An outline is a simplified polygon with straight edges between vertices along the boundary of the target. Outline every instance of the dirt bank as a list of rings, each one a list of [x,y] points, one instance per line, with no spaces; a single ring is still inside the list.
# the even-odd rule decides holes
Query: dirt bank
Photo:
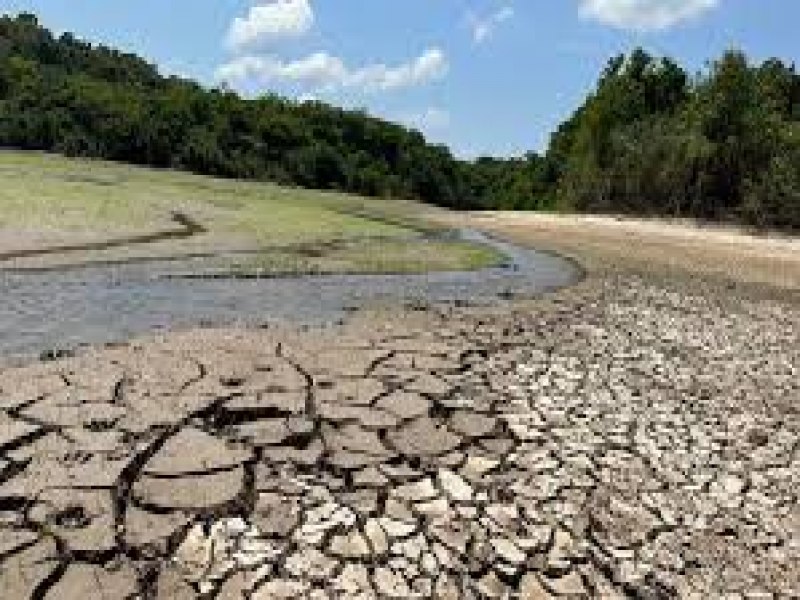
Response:
[[[499,234],[516,242],[559,252],[577,259],[595,273],[614,271],[635,272],[647,275],[656,275],[702,277],[718,281],[774,287],[790,291],[800,289],[800,239],[776,236],[771,237],[751,235],[745,232],[713,226],[701,226],[685,222],[651,221],[605,217],[494,212],[463,215],[448,214],[439,217],[460,226],[470,226]]]

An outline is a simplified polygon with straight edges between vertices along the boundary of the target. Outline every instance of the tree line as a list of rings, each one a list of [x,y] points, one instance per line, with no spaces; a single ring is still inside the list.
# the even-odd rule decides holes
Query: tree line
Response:
[[[156,68],[136,56],[84,42],[67,33],[57,37],[39,25],[35,16],[26,14],[0,18],[0,145],[178,169],[224,177],[257,179],[320,189],[333,189],[375,196],[414,198],[459,209],[470,205],[461,165],[444,146],[429,144],[420,133],[367,115],[362,111],[347,111],[316,102],[299,103],[273,95],[247,100],[224,88],[210,89],[182,78],[161,76]]]
[[[457,209],[551,209],[656,215],[734,221],[760,227],[800,229],[800,79],[794,67],[773,59],[753,66],[742,53],[728,52],[705,73],[691,77],[672,60],[654,57],[641,50],[611,60],[585,103],[553,134],[548,152],[507,159],[485,157],[468,161],[455,158],[447,147],[429,143],[420,132],[370,116],[365,111],[340,109],[320,102],[298,102],[272,95],[248,100],[225,88],[208,88],[182,78],[161,76],[156,67],[136,56],[80,40],[68,33],[54,37],[32,14],[0,17],[0,145],[179,169],[223,177],[256,179],[313,188],[338,190],[372,196],[409,198]]]
[[[730,221],[763,228],[800,229],[800,79],[794,66],[772,59],[753,66],[742,52],[731,51],[712,64],[706,73],[691,77],[672,60],[653,57],[639,49],[630,55],[613,58],[602,75],[596,89],[585,102],[554,134],[547,157],[555,165],[557,204],[567,209]]]

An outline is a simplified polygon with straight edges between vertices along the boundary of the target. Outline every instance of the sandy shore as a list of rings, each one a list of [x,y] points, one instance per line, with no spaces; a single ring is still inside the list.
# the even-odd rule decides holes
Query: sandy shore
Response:
[[[575,258],[594,272],[613,270],[635,271],[644,274],[662,274],[678,276],[703,277],[738,284],[750,284],[775,287],[790,291],[800,289],[800,238],[780,236],[756,236],[736,229],[657,220],[616,219],[609,217],[492,212],[463,215],[447,214],[440,217],[454,224],[466,224],[499,234],[517,242],[555,251]]]
[[[83,356],[0,371],[0,444],[2,450],[0,587],[9,598],[433,598],[786,598],[800,595],[800,312],[792,296],[797,267],[793,241],[741,242],[724,232],[706,244],[690,232],[588,221],[485,215],[476,219],[489,230],[571,254],[588,267],[588,277],[576,286],[502,310],[456,308],[362,313],[341,326],[308,329],[200,330],[93,350]]]

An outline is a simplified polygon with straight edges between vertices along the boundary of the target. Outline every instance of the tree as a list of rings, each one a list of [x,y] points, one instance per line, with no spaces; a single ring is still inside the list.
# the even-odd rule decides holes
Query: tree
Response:
[[[762,227],[798,228],[800,85],[795,67],[774,58],[753,66],[741,52],[729,51],[693,81],[676,62],[639,50],[612,58],[601,73],[596,88],[553,135],[546,155],[458,160],[446,147],[429,143],[421,133],[368,115],[365,110],[345,110],[317,102],[297,102],[271,94],[248,100],[227,89],[208,89],[194,82],[159,75],[155,67],[136,56],[82,41],[67,32],[55,38],[32,14],[0,18],[0,145],[111,159],[226,177],[246,178],[380,196],[412,198],[457,209],[563,209],[734,220]]]
[[[789,140],[797,139],[798,103],[798,78],[794,68],[774,59],[753,67],[741,52],[730,51],[712,65],[709,73],[692,83],[676,63],[667,59],[655,59],[640,50],[627,57],[614,57],[602,74],[595,92],[554,135],[547,158],[553,165],[557,178],[557,197],[560,207],[578,210],[651,214],[738,221],[765,226],[789,228],[798,226],[795,208],[796,154]]]

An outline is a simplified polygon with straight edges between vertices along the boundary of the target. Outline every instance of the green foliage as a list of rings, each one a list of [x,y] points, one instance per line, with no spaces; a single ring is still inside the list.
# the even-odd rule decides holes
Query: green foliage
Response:
[[[539,210],[553,208],[554,188],[557,178],[551,162],[535,154],[531,153],[522,158],[516,159],[500,159],[483,156],[465,167],[465,174],[469,187],[475,198],[479,208],[513,210]]]
[[[207,89],[187,80],[161,77],[155,67],[137,57],[81,41],[68,34],[55,38],[30,15],[0,18],[0,145],[116,160],[230,178],[252,179],[388,198],[409,198],[458,209],[575,210],[731,220],[761,227],[800,228],[797,212],[800,105],[800,77],[794,68],[774,59],[753,66],[741,52],[728,52],[705,73],[693,79],[674,61],[649,55],[642,50],[613,58],[601,75],[596,90],[553,135],[546,157],[533,154],[511,159],[480,158],[473,161],[457,161],[446,147],[429,144],[420,133],[370,116],[362,111],[347,111],[316,102],[298,103],[271,95],[248,101],[225,89]]]
[[[793,229],[800,229],[800,122],[787,132],[782,142],[783,150],[770,157],[767,167],[761,172],[746,180],[744,184],[742,212],[742,216],[746,222],[760,228]]]
[[[318,103],[297,103],[271,95],[249,101],[227,90],[203,88],[193,82],[160,76],[155,68],[141,59],[100,46],[92,46],[66,34],[58,38],[39,26],[34,16],[0,17],[0,145],[58,152],[73,156],[98,157],[144,165],[182,169],[217,176],[266,180],[312,188],[345,191],[387,197],[405,197],[453,207],[475,207],[476,201],[466,186],[461,165],[445,147],[429,145],[421,134],[356,111],[346,111]]]
[[[627,57],[613,59],[599,81],[598,88],[554,136],[547,158],[554,162],[558,173],[557,194],[560,207],[579,210],[736,221],[755,226],[800,229],[797,206],[800,183],[798,175],[798,122],[800,118],[800,78],[794,68],[774,59],[753,67],[742,53],[731,51],[713,64],[708,74],[691,81],[673,61],[653,58],[640,50]]]

